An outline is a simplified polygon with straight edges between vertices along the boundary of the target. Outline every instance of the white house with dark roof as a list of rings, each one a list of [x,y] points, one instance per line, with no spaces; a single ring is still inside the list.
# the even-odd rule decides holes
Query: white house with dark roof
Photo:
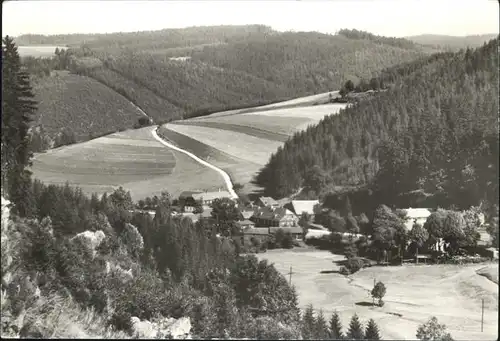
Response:
[[[292,200],[291,205],[292,203],[293,210],[295,214],[299,216],[304,212],[312,216],[314,215],[314,206],[319,204],[319,200]]]
[[[271,197],[266,197],[262,196],[264,197],[259,197],[257,201],[258,206],[265,207],[278,207],[279,205],[279,204],[276,200]]]
[[[424,208],[408,208],[403,210],[406,212],[406,218],[405,225],[408,231],[410,231],[415,223],[417,223],[423,226],[427,219],[431,214],[432,213],[430,209]]]
[[[255,223],[249,220],[243,220],[235,223],[237,227],[241,230],[248,228],[253,228],[255,227]]]

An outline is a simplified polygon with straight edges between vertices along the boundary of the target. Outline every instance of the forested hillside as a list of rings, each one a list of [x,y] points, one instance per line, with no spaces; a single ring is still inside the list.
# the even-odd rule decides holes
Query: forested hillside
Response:
[[[214,112],[264,104],[339,88],[346,79],[356,80],[362,77],[367,77],[384,68],[425,56],[429,51],[409,41],[398,40],[395,44],[392,38],[363,39],[358,37],[352,39],[342,35],[329,35],[317,33],[277,33],[264,26],[246,26],[232,28],[215,28],[204,36],[193,33],[182,38],[182,30],[157,41],[152,37],[160,37],[162,31],[148,33],[142,41],[143,33],[118,35],[117,44],[103,44],[109,37],[84,44],[80,49],[73,49],[74,55],[97,58],[103,63],[99,68],[94,65],[80,68],[77,72],[94,78],[123,94],[157,120],[169,120],[177,118],[180,112],[184,118]],[[172,60],[172,56],[186,57],[186,60]],[[144,92],[152,93],[153,102]]]
[[[337,89],[348,79],[356,81],[360,78],[369,78],[374,72],[393,65],[416,59],[425,55],[425,51],[420,47],[408,41],[404,47],[397,46],[388,38],[375,42],[370,39],[357,38],[352,39],[343,35],[330,35],[312,32],[303,32],[295,33],[287,32],[282,34],[265,37],[257,37],[242,41],[214,47],[208,46],[192,53],[192,59],[197,60],[227,69],[240,70],[265,79],[281,86],[290,88],[298,96]]]
[[[168,121],[170,119],[193,116],[197,111],[209,109],[213,111],[223,110],[235,106],[249,106],[269,103],[291,97],[293,93],[273,83],[246,73],[236,70],[218,68],[212,65],[194,61],[175,61],[163,56],[143,53],[123,53],[106,59],[102,67],[98,68],[90,68],[82,73],[94,78],[132,99],[142,108],[158,120]],[[155,98],[161,99],[170,104],[154,108],[150,106],[151,96],[143,96],[139,99],[136,94],[146,91],[153,93]]]
[[[317,33],[280,33],[261,25],[244,26],[222,26],[175,29],[147,32],[82,35],[45,36],[29,35],[18,37],[16,41],[28,44],[48,44],[69,45],[73,47],[55,55],[51,60],[39,58],[27,58],[23,61],[31,74],[44,79],[40,82],[55,83],[49,78],[51,70],[68,70],[76,74],[90,77],[123,96],[144,111],[157,123],[204,115],[214,112],[262,105],[339,88],[347,80],[368,79],[382,69],[425,56],[429,51],[414,43],[401,39],[378,37],[365,32],[343,30],[337,36]],[[79,131],[89,123],[78,119],[73,123],[57,126],[57,122],[64,122],[57,118],[51,129],[69,128],[74,131]],[[99,136],[105,129],[83,133],[88,136]],[[54,104],[49,95],[46,100],[42,95],[40,102]],[[81,104],[93,110],[103,111],[86,102]],[[42,110],[44,119],[49,121],[51,113]],[[132,121],[128,119],[126,124],[119,127],[134,127]],[[111,110],[108,119],[117,119]],[[75,110],[76,117],[83,117],[79,110]],[[177,61],[171,57],[186,57]],[[72,104],[58,106],[72,108]]]
[[[475,35],[465,36],[453,36],[439,35],[427,34],[407,37],[405,38],[416,43],[428,45],[433,46],[436,48],[454,50],[464,49],[468,47],[471,48],[481,47],[484,43],[496,37],[496,34],[492,33],[492,34]]]
[[[217,43],[246,38],[251,34],[270,34],[274,32],[270,27],[262,25],[222,26],[209,26],[191,27],[179,29],[167,29],[155,31],[130,32],[124,33],[120,32],[101,34],[82,34],[48,35],[27,34],[16,37],[15,41],[17,45],[67,45],[73,47],[77,47],[84,44],[90,48],[97,49],[104,49],[108,50],[119,49],[127,47],[133,49],[161,49],[185,46],[193,46],[202,44]]]
[[[337,186],[367,186],[380,196],[369,199],[374,203],[395,203],[398,199],[398,205],[415,204],[415,198],[411,197],[401,201],[401,194],[415,193],[441,207],[457,206],[466,207],[485,199],[493,201],[498,195],[498,38],[475,50],[468,50],[453,54],[443,54],[402,67],[401,76],[385,77],[393,82],[387,91],[347,108],[338,115],[326,117],[320,124],[294,136],[270,158],[269,162],[258,177],[259,184],[265,186],[268,194],[280,197],[291,193],[303,185],[309,190],[324,194],[332,191]]]

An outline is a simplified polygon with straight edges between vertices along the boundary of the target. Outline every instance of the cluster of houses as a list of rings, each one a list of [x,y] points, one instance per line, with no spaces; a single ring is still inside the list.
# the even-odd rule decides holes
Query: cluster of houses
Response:
[[[262,239],[275,234],[280,229],[292,235],[294,239],[299,240],[311,238],[317,238],[330,233],[326,228],[319,224],[307,223],[308,232],[306,236],[304,230],[299,224],[300,215],[305,212],[313,219],[315,214],[314,207],[319,204],[319,200],[294,200],[282,206],[274,198],[262,196],[248,206],[240,208],[240,216],[236,226],[243,236],[252,237]],[[219,190],[214,192],[204,191],[185,191],[180,194],[179,201],[183,203],[177,207],[172,207],[174,216],[181,214],[190,218],[195,222],[200,219],[211,219],[211,205],[215,199],[231,198],[230,192]],[[423,225],[431,214],[432,210],[425,208],[407,208],[405,226],[409,232],[415,223]],[[485,231],[481,236],[480,244],[487,244],[489,237]],[[444,247],[443,241],[438,241],[433,249],[442,251]],[[196,207],[201,205],[203,213],[196,213]],[[481,216],[481,223],[484,224],[484,216]],[[353,236],[346,233],[346,238]]]
[[[314,206],[318,204],[319,200],[294,200],[290,203],[286,205],[280,205],[274,198],[262,196],[258,198],[255,202],[246,207],[240,208],[240,216],[236,225],[243,236],[262,238],[275,234],[280,228],[286,233],[290,233],[294,239],[299,240],[304,239],[304,232],[303,228],[299,226],[299,218],[303,211],[312,216],[314,215]],[[230,192],[220,190],[215,192],[187,191],[180,194],[179,199],[185,203],[183,207],[183,215],[188,216],[195,221],[201,218],[211,219],[211,205],[214,200],[220,198],[230,198]],[[194,202],[202,203],[203,211],[200,215],[194,214],[195,208]]]

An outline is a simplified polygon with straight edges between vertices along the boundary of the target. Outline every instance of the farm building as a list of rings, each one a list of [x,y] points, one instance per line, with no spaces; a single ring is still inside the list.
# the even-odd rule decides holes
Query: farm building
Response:
[[[492,259],[497,260],[499,259],[499,253],[498,249],[491,247],[486,249]]]
[[[211,205],[214,200],[216,199],[227,198],[231,198],[230,192],[218,190],[220,191],[213,192],[209,192],[197,193],[192,195],[193,199],[197,201],[201,201],[203,205]]]
[[[245,209],[240,211],[240,218],[243,220],[249,220],[254,214],[254,210],[250,209]]]
[[[236,226],[241,230],[243,230],[249,228],[253,228],[255,227],[255,223],[249,220],[244,220],[236,222]]]
[[[279,205],[277,201],[271,197],[259,197],[257,201],[257,205],[261,207],[278,207]]]
[[[314,216],[314,206],[319,204],[319,200],[292,200],[292,207],[295,214],[299,216],[304,212],[310,215],[310,216]]]
[[[410,231],[415,223],[417,223],[423,226],[427,219],[431,214],[430,210],[426,208],[409,208],[404,210],[406,213],[406,219],[405,224],[406,228]]]
[[[262,226],[277,227],[294,227],[298,225],[298,217],[294,213],[290,211],[285,208],[279,207],[275,208],[269,207],[265,207],[261,208],[257,208],[254,214],[251,219],[258,227]]]
[[[247,228],[242,231],[243,235],[246,236],[268,236],[269,234],[269,228],[265,227],[255,228]]]
[[[305,237],[306,240],[311,239],[318,239],[324,237],[322,236],[327,236],[331,234],[331,232],[329,231],[321,230],[317,230],[309,229]]]
[[[202,191],[182,191],[179,196],[179,200],[184,200],[190,198],[192,199],[194,194],[199,194],[204,192]]]
[[[303,239],[303,235],[304,235],[303,231],[301,227],[269,227],[269,233],[272,234],[276,234],[278,230],[282,230],[286,233],[290,233],[294,239],[301,240]]]

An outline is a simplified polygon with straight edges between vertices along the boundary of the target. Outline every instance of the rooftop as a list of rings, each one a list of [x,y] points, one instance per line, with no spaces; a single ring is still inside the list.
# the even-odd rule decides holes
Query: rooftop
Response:
[[[407,219],[426,218],[430,216],[431,215],[431,211],[429,209],[425,208],[408,208],[403,210],[407,213]]]
[[[255,223],[249,220],[242,220],[244,221],[240,221],[236,222],[237,225],[242,226],[248,226],[255,225]]]
[[[319,200],[292,200],[292,205],[293,209],[297,215],[301,215],[303,211],[309,214],[314,214],[314,206],[318,204],[319,204]]]
[[[270,233],[274,234],[275,233],[280,229],[282,229],[285,233],[289,232],[290,233],[298,234],[299,233],[303,233],[303,229],[300,227],[270,227],[269,229]]]
[[[278,205],[278,202],[274,199],[271,197],[259,197],[259,200],[266,206],[271,206]]]
[[[243,234],[246,235],[268,235],[269,233],[269,228],[248,228],[244,230],[243,229]]]
[[[186,198],[191,197],[196,194],[202,193],[202,191],[183,191],[183,192],[179,194],[179,198]]]
[[[265,207],[261,208],[256,208],[254,212],[254,217],[259,219],[274,220],[280,220],[286,215],[293,215],[293,212],[285,208],[281,207],[274,208],[268,207]]]
[[[254,211],[252,210],[243,210],[239,212],[241,213],[241,215],[244,219],[248,219],[252,217],[254,215]]]

